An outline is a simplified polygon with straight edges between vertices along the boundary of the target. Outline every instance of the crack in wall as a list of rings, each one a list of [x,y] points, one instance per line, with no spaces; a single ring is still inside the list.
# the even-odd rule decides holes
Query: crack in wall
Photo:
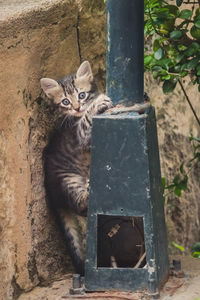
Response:
[[[81,47],[80,44],[80,32],[79,28],[80,20],[80,11],[79,11],[77,16],[76,31],[77,42],[78,52],[79,57],[80,61],[80,65],[82,61]]]
[[[12,294],[13,300],[18,299],[18,298],[24,291],[17,282],[16,278],[14,275],[12,278],[11,285],[13,289],[13,296]]]

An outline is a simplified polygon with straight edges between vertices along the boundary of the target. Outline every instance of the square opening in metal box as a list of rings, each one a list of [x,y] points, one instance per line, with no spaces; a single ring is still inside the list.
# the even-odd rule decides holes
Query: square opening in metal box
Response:
[[[139,268],[143,268],[146,263],[145,243],[144,234],[144,226],[143,217],[116,216],[104,215],[98,215],[97,243],[97,268]]]

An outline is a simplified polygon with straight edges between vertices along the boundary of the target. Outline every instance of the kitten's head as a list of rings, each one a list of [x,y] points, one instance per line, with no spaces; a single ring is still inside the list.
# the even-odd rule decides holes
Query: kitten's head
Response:
[[[56,106],[60,108],[62,113],[66,115],[78,117],[81,116],[84,111],[88,106],[88,105],[94,98],[98,91],[94,81],[92,72],[91,67],[88,61],[84,61],[80,66],[77,71],[75,75],[71,75],[67,76],[60,80],[56,81],[52,79],[48,78],[43,78],[40,80],[41,86],[43,90],[49,99],[53,100],[53,102]]]

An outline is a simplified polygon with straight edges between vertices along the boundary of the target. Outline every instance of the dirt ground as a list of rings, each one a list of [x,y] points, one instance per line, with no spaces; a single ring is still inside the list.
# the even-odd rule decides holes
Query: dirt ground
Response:
[[[89,293],[82,295],[73,296],[68,293],[72,285],[72,275],[68,274],[60,280],[53,282],[50,285],[42,287],[38,287],[27,293],[21,295],[17,300],[50,300],[75,299],[73,300],[83,299],[108,300],[106,299],[127,300],[148,300],[152,299],[148,294],[144,293],[117,292],[103,292]],[[184,273],[184,277],[171,276],[161,291],[160,296],[160,300],[196,300],[200,299],[200,259],[196,259],[188,256],[184,257],[175,257],[181,259],[182,270]]]

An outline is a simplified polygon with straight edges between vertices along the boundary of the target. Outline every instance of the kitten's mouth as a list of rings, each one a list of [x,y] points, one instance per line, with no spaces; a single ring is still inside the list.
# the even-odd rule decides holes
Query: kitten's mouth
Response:
[[[73,115],[76,117],[81,117],[83,115],[83,111],[73,111]]]

